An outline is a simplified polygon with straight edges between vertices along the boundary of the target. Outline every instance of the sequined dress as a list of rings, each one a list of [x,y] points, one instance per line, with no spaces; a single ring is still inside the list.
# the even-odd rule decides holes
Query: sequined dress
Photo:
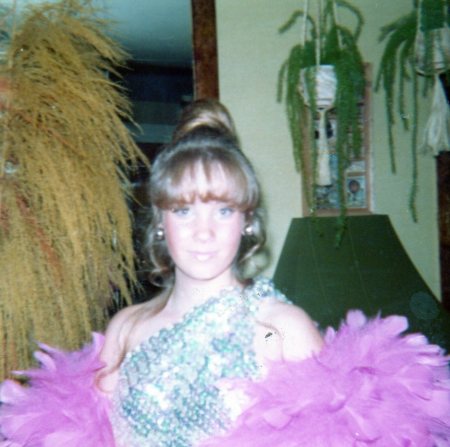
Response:
[[[401,316],[367,319],[362,312],[351,311],[338,330],[328,327],[324,339],[324,346],[318,354],[299,362],[274,362],[259,381],[254,352],[249,341],[253,335],[252,325],[257,307],[268,295],[278,296],[267,283],[259,282],[256,286],[243,294],[227,291],[191,312],[180,324],[158,334],[128,354],[122,369],[120,389],[115,397],[113,421],[110,420],[111,401],[95,387],[100,364],[99,356],[104,340],[101,334],[93,334],[93,342],[79,351],[69,352],[43,345],[36,355],[42,365],[25,372],[29,379],[26,387],[14,380],[5,380],[0,386],[0,446],[28,447],[33,446],[117,447],[116,436],[124,447],[173,446],[217,447],[278,446],[329,447],[333,446],[390,447],[418,446],[433,447],[450,445],[450,382],[449,357],[441,347],[429,344],[421,334],[403,334],[407,326],[407,319]],[[238,406],[240,417],[230,428],[227,422],[232,415],[226,403],[228,392],[223,396],[215,386],[221,377],[237,377],[232,391],[246,390],[247,406]],[[114,435],[111,422],[116,425]]]
[[[121,447],[191,447],[212,435],[225,432],[231,421],[232,410],[227,404],[217,384],[222,379],[242,377],[257,377],[259,371],[253,347],[256,313],[261,302],[270,297],[286,302],[286,298],[274,288],[269,280],[261,277],[245,290],[227,289],[191,311],[179,322],[170,328],[162,330],[142,343],[125,357],[119,372],[119,382],[113,401],[112,423],[117,444]]]

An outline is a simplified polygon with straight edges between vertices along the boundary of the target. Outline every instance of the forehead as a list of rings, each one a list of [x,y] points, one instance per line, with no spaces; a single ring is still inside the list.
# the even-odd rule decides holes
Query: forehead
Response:
[[[204,201],[211,200],[228,200],[234,201],[236,194],[241,187],[237,173],[228,172],[221,164],[217,163],[210,165],[204,165],[199,163],[194,165],[185,167],[180,176],[178,188],[179,192],[178,196],[181,201],[187,202],[191,202],[198,198]]]

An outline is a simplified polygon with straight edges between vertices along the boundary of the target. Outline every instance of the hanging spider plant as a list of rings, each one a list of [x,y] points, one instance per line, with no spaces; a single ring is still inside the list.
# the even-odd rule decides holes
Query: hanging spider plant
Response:
[[[365,69],[357,42],[363,23],[363,18],[360,12],[347,1],[335,0],[319,1],[317,19],[310,14],[308,1],[304,0],[303,10],[294,11],[288,21],[278,31],[284,34],[296,24],[300,24],[299,42],[291,49],[288,57],[281,67],[278,80],[278,101],[284,101],[291,135],[296,169],[301,173],[305,193],[306,203],[313,214],[317,207],[315,196],[316,187],[330,183],[329,162],[329,157],[324,156],[327,139],[325,130],[327,110],[335,109],[336,117],[336,146],[334,155],[337,163],[336,175],[337,197],[341,228],[345,220],[346,208],[344,178],[350,159],[360,155],[363,141],[361,128],[359,124],[359,105],[364,95],[365,83]],[[358,23],[353,31],[338,22],[338,8],[348,9],[356,18]],[[332,87],[324,94],[321,88],[324,83]],[[320,76],[322,72],[326,73],[327,80],[323,83]],[[319,116],[318,139],[316,124]]]
[[[419,127],[418,118],[419,76],[423,77],[423,95],[427,93],[429,86],[434,82],[434,88],[432,112],[424,133],[424,147],[430,147],[435,152],[449,149],[448,106],[439,78],[441,74],[447,72],[450,67],[449,0],[414,0],[412,11],[381,28],[380,41],[385,41],[385,46],[376,80],[375,90],[379,90],[382,86],[385,93],[385,103],[388,126],[388,144],[390,153],[391,169],[394,174],[397,170],[393,129],[398,116],[406,130],[411,129],[412,182],[409,200],[409,207],[413,220],[417,221],[416,201],[418,176],[418,135]],[[411,88],[412,103],[411,114],[407,113],[405,103],[405,94],[407,86]]]

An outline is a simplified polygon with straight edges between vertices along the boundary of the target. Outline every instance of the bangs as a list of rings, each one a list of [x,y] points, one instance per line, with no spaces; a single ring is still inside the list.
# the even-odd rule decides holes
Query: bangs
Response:
[[[238,164],[216,160],[210,161],[200,159],[190,162],[173,164],[174,169],[168,170],[162,183],[164,185],[154,199],[154,203],[160,208],[168,209],[176,205],[191,203],[198,199],[204,202],[213,200],[225,202],[243,211],[251,210],[256,206],[255,201],[254,187],[250,184],[252,182]]]

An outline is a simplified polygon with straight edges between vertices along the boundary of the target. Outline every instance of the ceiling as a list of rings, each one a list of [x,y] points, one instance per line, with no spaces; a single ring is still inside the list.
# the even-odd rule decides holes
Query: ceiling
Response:
[[[191,0],[92,0],[94,5],[102,9],[101,15],[114,21],[112,30],[114,38],[118,40],[132,56],[134,60],[146,62],[153,65],[191,67],[192,51]],[[28,4],[37,4],[43,0],[16,0],[19,11]],[[13,4],[13,0],[3,1],[1,2]]]

